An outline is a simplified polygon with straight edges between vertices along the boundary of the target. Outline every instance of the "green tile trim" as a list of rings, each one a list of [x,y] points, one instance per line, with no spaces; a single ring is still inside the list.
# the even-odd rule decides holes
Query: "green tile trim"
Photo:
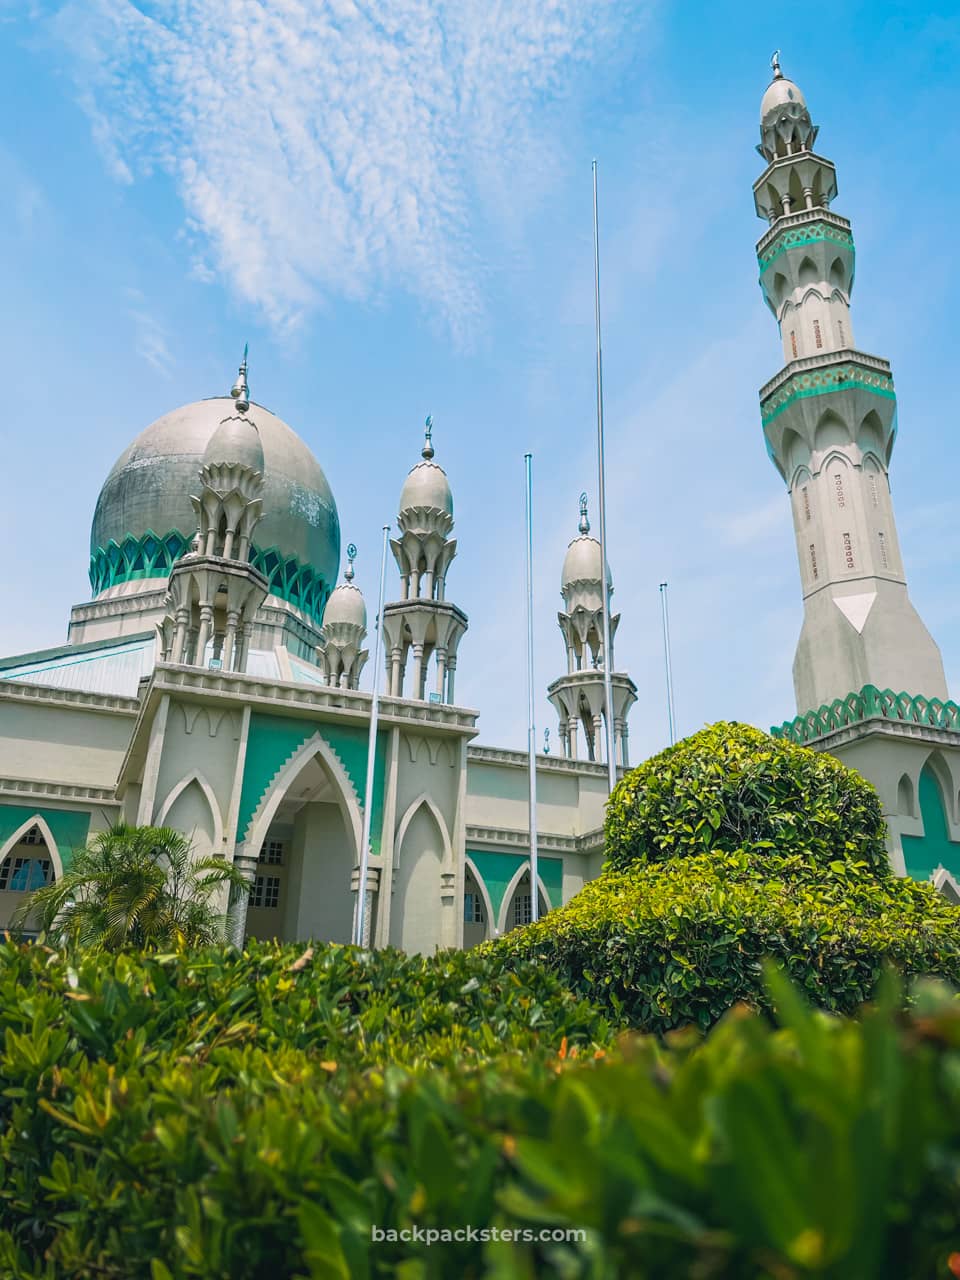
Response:
[[[882,691],[872,685],[866,685],[860,690],[810,711],[771,729],[772,736],[805,745],[835,731],[877,718],[960,732],[960,705],[952,701],[894,692],[889,689]]]
[[[122,582],[158,577],[168,577],[175,563],[189,548],[196,531],[187,535],[175,529],[161,536],[149,529],[141,538],[128,533],[119,543],[111,539],[104,548],[99,547],[91,554],[89,573],[92,592],[96,595]],[[320,626],[325,605],[332,588],[310,565],[301,565],[295,556],[284,556],[277,547],[261,548],[253,545],[250,552],[250,561],[267,579],[270,594],[292,603]]]
[[[88,838],[90,822],[90,813],[78,810],[64,810],[45,808],[37,808],[0,804],[0,848],[23,824],[40,817],[48,826],[55,842],[64,870],[68,867],[72,859],[73,850],[84,846]]]
[[[495,924],[499,917],[507,888],[520,868],[529,868],[529,855],[490,851],[480,851],[467,849],[466,854],[476,869],[489,895]],[[538,861],[538,874],[546,893],[548,910],[562,905],[562,890],[563,864],[562,859],[539,856]]]
[[[762,277],[776,259],[789,250],[811,244],[825,241],[833,243],[855,255],[855,248],[852,234],[824,222],[805,223],[799,227],[786,229],[770,243],[763,256],[758,254],[758,263]]]
[[[926,764],[920,774],[918,793],[920,811],[924,833],[922,837],[903,835],[901,839],[907,874],[916,880],[927,880],[939,866],[943,866],[956,878],[960,877],[960,843],[950,840],[940,785],[932,769]]]
[[[765,428],[794,402],[804,398],[832,394],[852,389],[862,390],[892,400],[896,399],[892,378],[888,375],[854,364],[848,364],[794,374],[761,404],[761,422]]]
[[[258,713],[251,713],[238,816],[237,839],[246,839],[254,816],[276,775],[317,731],[341,762],[361,806],[365,795],[368,733],[365,728],[316,723],[312,721]],[[386,767],[387,731],[381,731],[378,736],[375,758],[371,845],[374,853],[379,854],[382,832]]]

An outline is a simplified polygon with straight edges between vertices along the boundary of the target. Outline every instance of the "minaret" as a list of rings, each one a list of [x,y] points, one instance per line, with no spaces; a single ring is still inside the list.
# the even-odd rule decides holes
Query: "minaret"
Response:
[[[251,539],[262,514],[264,458],[258,430],[249,415],[246,351],[232,392],[237,412],[223,419],[208,443],[199,473],[201,494],[191,497],[199,522],[193,548],[173,565],[166,600],[166,614],[160,626],[162,660],[198,666],[207,665],[207,647],[212,643],[209,666],[235,672],[245,671],[253,617],[267,595],[267,579],[249,562]]]
[[[410,470],[401,492],[398,522],[401,536],[390,543],[400,574],[401,599],[384,606],[384,626],[387,672],[387,692],[390,696],[453,703],[458,645],[469,624],[464,612],[445,599],[446,577],[456,551],[456,540],[449,537],[454,525],[452,492],[445,471],[433,461],[432,418],[427,416],[422,460]],[[411,680],[406,684],[407,663],[412,653]],[[428,670],[432,657],[436,659],[432,679]]]
[[[940,652],[909,599],[890,495],[888,468],[896,433],[896,400],[889,362],[855,348],[850,309],[854,272],[854,248],[850,221],[829,209],[837,190],[834,164],[812,150],[817,134],[801,90],[781,73],[778,50],[772,61],[773,79],[762,98],[760,152],[768,165],[754,185],[756,212],[771,224],[757,245],[761,290],[779,325],[786,365],[760,391],[761,415],[767,449],[791,496],[804,605],[804,620],[794,662],[794,682],[799,713],[804,714],[869,685],[943,699],[948,695]]]
[[[362,593],[354,584],[354,563],[357,552],[356,545],[350,544],[347,548],[348,563],[344,573],[344,580],[331,594],[325,607],[318,648],[318,661],[328,684],[347,689],[358,689],[360,675],[368,657],[368,651],[362,647],[366,633],[366,608]]]
[[[587,496],[584,492],[580,498],[579,535],[568,545],[561,576],[561,591],[566,610],[558,612],[558,622],[566,644],[567,674],[549,685],[548,695],[558,715],[560,736],[566,757],[576,759],[578,755],[578,726],[582,724],[588,760],[601,762],[603,754],[605,706],[601,561],[600,543],[590,535]],[[629,676],[614,670],[613,644],[620,616],[610,615],[610,654],[614,723],[614,741],[618,764],[625,767],[629,765],[627,716],[636,699],[636,686]],[[613,594],[612,579],[607,565],[609,596]]]

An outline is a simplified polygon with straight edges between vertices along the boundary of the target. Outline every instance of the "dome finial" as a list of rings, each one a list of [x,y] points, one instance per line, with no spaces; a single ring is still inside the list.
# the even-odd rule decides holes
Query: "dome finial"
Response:
[[[432,443],[432,436],[433,422],[432,415],[427,415],[425,422],[425,442],[422,451],[422,457],[426,460],[431,460],[434,456],[434,449]]]
[[[783,78],[783,75],[780,64],[780,55],[781,51],[778,47],[773,53],[771,57],[770,64],[773,71],[773,76],[774,80]]]
[[[346,550],[347,556],[347,565],[344,571],[344,581],[351,584],[355,575],[354,568],[354,563],[357,553],[357,549],[354,543],[349,543]]]
[[[242,361],[239,367],[238,375],[231,389],[231,396],[235,400],[237,409],[243,412],[249,408],[249,391],[247,381],[248,344],[245,343]]]
[[[586,491],[581,493],[579,500],[580,515],[579,524],[579,532],[583,535],[589,534],[590,524],[588,517],[588,499]]]

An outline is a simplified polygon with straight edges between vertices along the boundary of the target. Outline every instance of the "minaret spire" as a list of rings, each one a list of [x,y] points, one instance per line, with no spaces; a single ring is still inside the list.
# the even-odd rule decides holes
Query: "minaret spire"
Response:
[[[238,371],[238,375],[231,389],[231,397],[235,400],[237,409],[242,412],[249,410],[249,390],[247,380],[248,352],[248,343],[245,342],[242,360]]]
[[[768,164],[754,186],[757,213],[771,224],[757,245],[761,290],[780,327],[785,365],[760,391],[761,418],[768,451],[788,489],[792,506],[804,604],[804,621],[793,665],[798,711],[805,714],[868,686],[945,699],[946,685],[941,655],[909,599],[889,488],[888,467],[896,433],[896,400],[889,362],[859,350],[854,341],[850,303],[856,259],[850,222],[829,209],[837,190],[834,163],[811,150],[817,134],[801,89],[781,73],[778,50],[772,59],[774,77],[761,103],[761,153]]]

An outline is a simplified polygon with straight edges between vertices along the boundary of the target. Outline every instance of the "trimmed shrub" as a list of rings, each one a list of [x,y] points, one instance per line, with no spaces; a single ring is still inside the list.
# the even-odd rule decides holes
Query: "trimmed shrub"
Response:
[[[904,975],[936,975],[960,984],[960,914],[929,885],[889,877],[880,880],[866,865],[838,861],[812,876],[809,863],[800,853],[787,858],[763,847],[726,852],[715,851],[632,866],[627,872],[605,871],[567,905],[487,946],[493,953],[549,969],[570,989],[605,1007],[613,1018],[635,1028],[659,1033],[691,1022],[705,1030],[736,1002],[763,1004],[762,961],[769,956],[779,962],[810,1001],[827,1010],[850,1013],[872,996],[884,966],[891,965]]]
[[[870,783],[831,756],[770,736],[748,725],[719,722],[693,735],[629,772],[616,787],[607,806],[605,836],[608,865],[620,871],[634,863],[659,861],[713,849],[726,852],[748,845],[758,849],[765,843],[783,855],[799,854],[822,867],[836,860],[866,863],[879,878],[891,875],[884,844],[885,828],[879,799]]]
[[[583,1278],[678,1276],[847,1280],[944,1275],[960,1229],[960,1008],[950,994],[929,988],[917,996],[918,1016],[902,1019],[894,989],[858,1023],[811,1014],[783,980],[770,976],[780,1029],[738,1008],[707,1038],[629,1039],[603,1050],[591,1044],[604,1021],[531,968],[505,974],[487,957],[440,957],[437,962],[319,947],[313,955],[257,945],[244,957],[213,951],[143,958],[103,955],[77,963],[43,948],[0,946],[0,1015],[7,1030],[0,1065],[0,1274],[13,1280],[191,1280],[388,1280]],[[584,1233],[564,1242],[539,1234],[566,1230]],[[493,1018],[492,1046],[483,1030],[485,1013]],[[407,1039],[393,1034],[394,1005]]]

